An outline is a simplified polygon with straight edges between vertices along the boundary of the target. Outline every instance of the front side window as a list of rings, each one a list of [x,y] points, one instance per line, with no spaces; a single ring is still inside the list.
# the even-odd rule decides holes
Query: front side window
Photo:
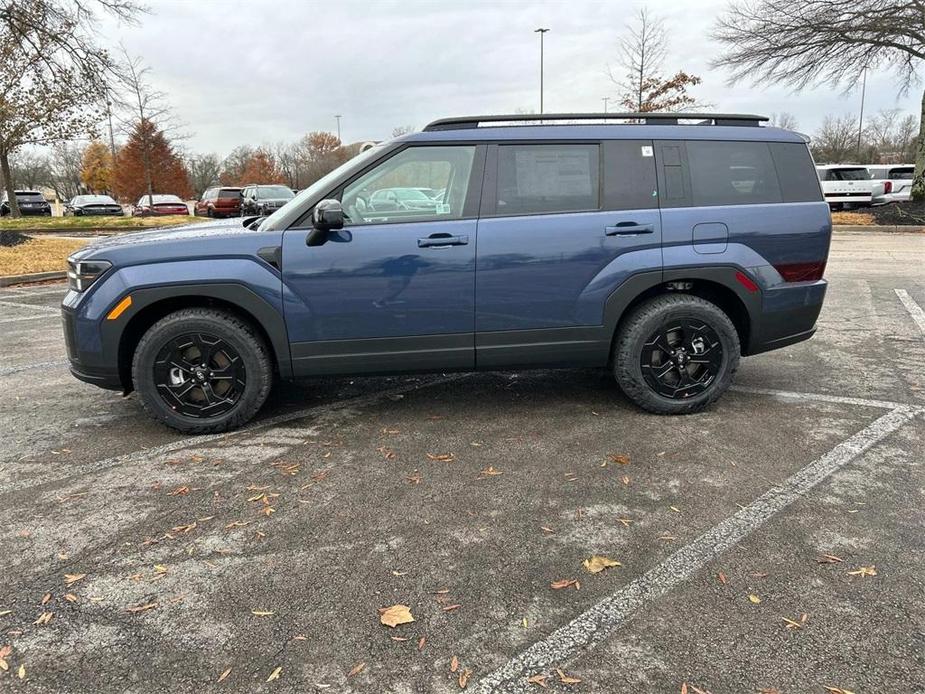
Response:
[[[503,145],[498,147],[498,172],[497,215],[524,215],[593,210],[600,208],[599,173],[599,144],[576,144],[554,145]]]
[[[418,146],[405,149],[391,157],[346,186],[341,199],[347,221],[351,225],[453,219],[460,219],[463,215],[476,146]],[[422,189],[440,190],[440,194],[435,197],[428,196]]]
[[[778,203],[783,201],[776,171],[768,144],[763,142],[711,141],[688,141],[687,146],[691,182],[692,202],[696,206]]]

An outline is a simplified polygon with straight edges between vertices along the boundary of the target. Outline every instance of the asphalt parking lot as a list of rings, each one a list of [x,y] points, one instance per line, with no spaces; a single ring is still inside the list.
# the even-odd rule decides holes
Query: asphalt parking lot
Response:
[[[62,286],[0,289],[0,691],[65,692],[380,692],[527,691],[745,693],[923,692],[925,683],[925,235],[836,234],[827,275],[832,284],[816,338],[785,350],[744,360],[734,387],[709,413],[668,419],[645,414],[628,404],[607,374],[594,371],[527,372],[323,381],[278,387],[256,424],[241,432],[187,439],[147,419],[137,401],[79,383],[67,371],[57,308]],[[380,623],[380,609],[408,605],[415,621],[390,628]],[[594,554],[620,562],[595,574],[582,565]]]

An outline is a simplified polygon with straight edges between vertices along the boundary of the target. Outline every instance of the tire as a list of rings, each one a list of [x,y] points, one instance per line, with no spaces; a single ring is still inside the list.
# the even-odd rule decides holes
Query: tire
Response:
[[[205,434],[232,430],[248,422],[266,401],[273,381],[273,367],[267,346],[251,325],[229,313],[212,309],[197,308],[177,311],[163,318],[148,329],[141,339],[133,355],[132,376],[144,409],[151,417],[180,432],[187,434]],[[200,388],[196,382],[197,374],[186,366],[192,364],[188,356],[192,351],[195,370],[199,372],[197,339],[207,350],[220,342],[224,346],[208,364],[208,374],[229,372],[235,375],[206,379],[210,384],[208,397],[205,387]],[[164,357],[175,345],[188,343],[186,357],[178,359],[175,353],[169,358]],[[187,390],[186,403],[174,398],[168,403],[167,394]],[[182,381],[170,387],[165,378],[166,372]],[[166,364],[183,364],[184,369],[171,369]],[[228,382],[232,383],[224,393],[217,395],[219,387],[225,387]],[[197,407],[210,411],[189,413]],[[203,400],[217,404],[201,406]],[[188,404],[198,399],[199,403]]]
[[[620,387],[629,399],[642,408],[655,414],[686,414],[701,411],[717,400],[728,388],[738,367],[740,356],[740,345],[737,332],[728,315],[713,303],[696,296],[684,294],[668,294],[654,297],[640,304],[621,322],[613,348],[612,365],[614,375]],[[675,342],[680,335],[686,338]],[[678,370],[678,363],[685,367]]]
[[[213,208],[207,208],[207,212],[206,216],[209,218],[213,218],[214,217],[214,213],[212,209]]]

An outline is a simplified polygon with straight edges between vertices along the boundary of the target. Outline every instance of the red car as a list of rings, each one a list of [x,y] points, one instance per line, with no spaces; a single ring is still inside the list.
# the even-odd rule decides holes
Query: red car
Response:
[[[177,215],[188,215],[189,211],[185,202],[175,195],[154,194],[153,196],[143,195],[133,207],[132,214],[134,216]]]
[[[206,190],[200,200],[195,203],[194,214],[198,216],[217,217],[235,217],[240,216],[241,192],[241,187],[214,187]]]

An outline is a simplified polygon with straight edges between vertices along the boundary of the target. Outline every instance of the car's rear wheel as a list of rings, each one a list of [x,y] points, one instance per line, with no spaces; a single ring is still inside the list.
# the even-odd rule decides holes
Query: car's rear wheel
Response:
[[[183,310],[170,314],[156,323],[144,334],[135,351],[132,367],[133,382],[145,409],[152,417],[181,432],[197,434],[219,432],[233,429],[249,421],[265,402],[272,384],[272,364],[267,346],[252,326],[233,315],[222,311],[196,308]]]
[[[634,309],[621,324],[615,343],[612,362],[615,378],[626,395],[640,407],[658,414],[682,414],[700,411],[716,401],[729,386],[739,363],[740,345],[736,329],[726,313],[713,303],[696,296],[681,294],[669,294],[651,298]]]

